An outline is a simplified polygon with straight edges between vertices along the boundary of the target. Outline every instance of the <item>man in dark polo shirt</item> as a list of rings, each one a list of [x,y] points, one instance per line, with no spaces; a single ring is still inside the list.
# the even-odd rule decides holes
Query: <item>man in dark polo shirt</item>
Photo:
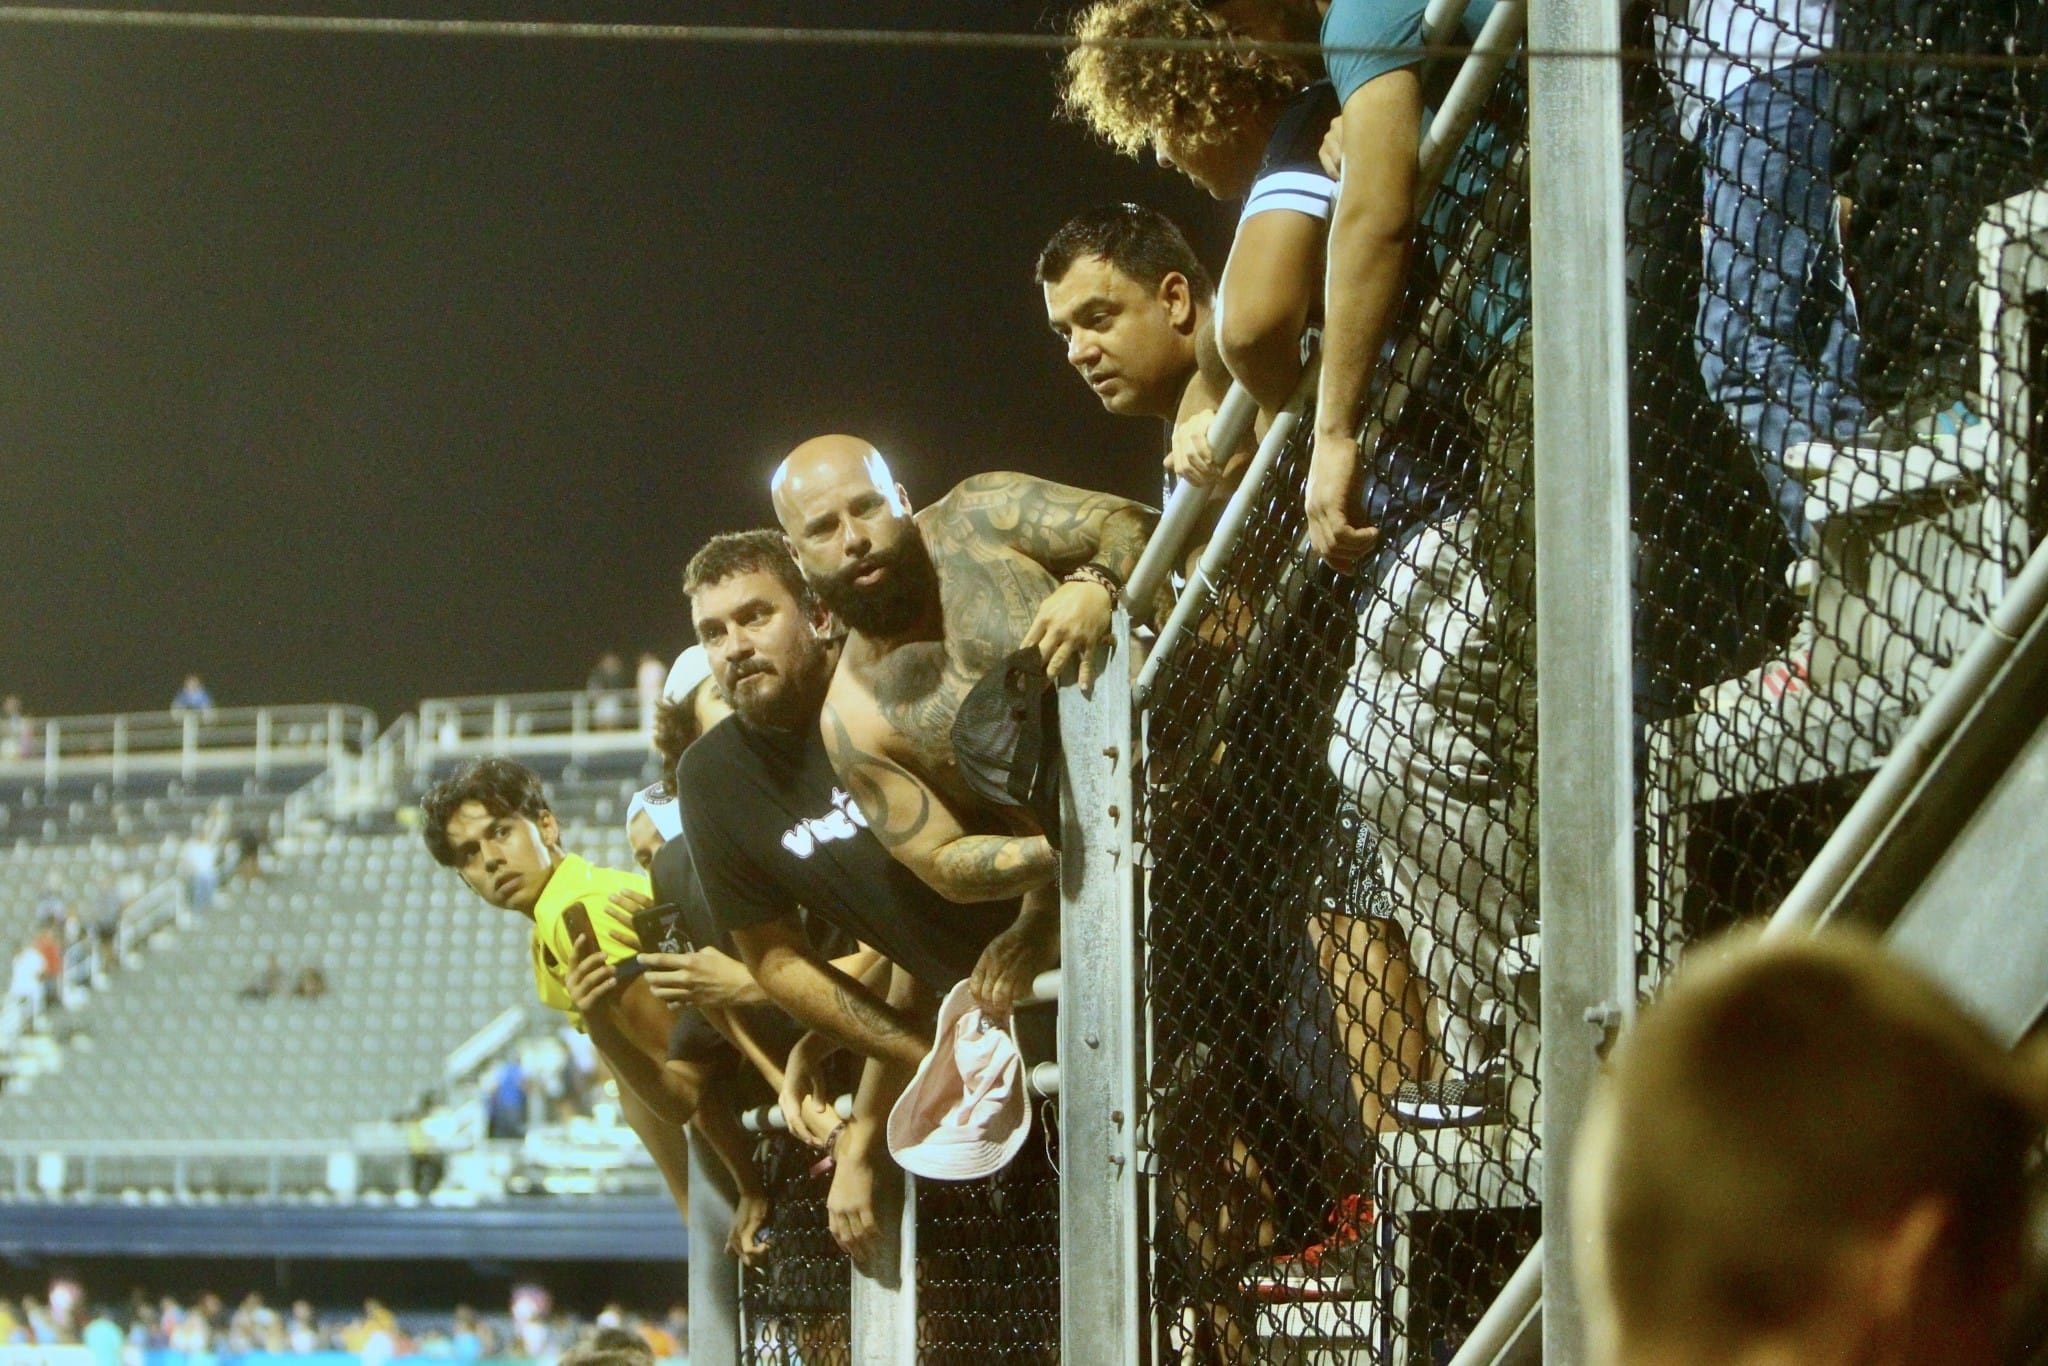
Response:
[[[794,1133],[820,1145],[832,1137],[814,1127],[811,1108],[823,1060],[843,1047],[867,1058],[851,1121],[837,1132],[834,1182],[827,1206],[836,1238],[857,1257],[873,1244],[872,1182],[888,1107],[931,1045],[929,1018],[920,1006],[972,972],[985,947],[1015,919],[1016,903],[955,904],[930,889],[880,845],[835,775],[817,724],[834,663],[826,621],[779,536],[760,532],[716,537],[693,558],[684,576],[695,628],[736,717],[710,731],[686,752],[677,773],[684,828],[706,904],[768,997],[812,1030],[788,1055],[782,1101]],[[860,982],[828,963],[806,935],[799,906],[873,948],[896,967],[885,981],[879,970]]]

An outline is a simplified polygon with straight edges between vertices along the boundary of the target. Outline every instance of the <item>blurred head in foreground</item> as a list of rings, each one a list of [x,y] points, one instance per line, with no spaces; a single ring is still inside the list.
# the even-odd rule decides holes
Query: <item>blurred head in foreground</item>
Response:
[[[1580,1271],[1596,1361],[1636,1364],[1982,1362],[1999,1361],[2024,1276],[2030,1191],[2025,1167],[2048,1110],[2039,1050],[2010,1053],[1934,986],[1860,936],[1833,934],[1768,941],[1738,935],[1695,953],[1615,1050],[1577,1153],[1575,1221],[1582,1232]]]

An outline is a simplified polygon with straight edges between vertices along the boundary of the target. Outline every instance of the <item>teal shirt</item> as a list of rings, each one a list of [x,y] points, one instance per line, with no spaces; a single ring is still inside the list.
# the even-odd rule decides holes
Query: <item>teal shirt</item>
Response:
[[[1321,34],[1325,65],[1341,102],[1377,77],[1423,64],[1425,0],[1334,0],[1325,16]],[[1484,116],[1477,121],[1446,169],[1443,187],[1421,216],[1419,238],[1440,273],[1494,176],[1505,166],[1512,146],[1510,134]],[[1528,288],[1527,250],[1525,241],[1498,244],[1462,312],[1465,349],[1474,362],[1482,366],[1526,325]],[[1459,31],[1450,40],[1474,42],[1494,7],[1494,0],[1470,0]],[[1456,68],[1454,60],[1444,59],[1434,85],[1446,84]],[[1513,66],[1502,80],[1515,79]]]

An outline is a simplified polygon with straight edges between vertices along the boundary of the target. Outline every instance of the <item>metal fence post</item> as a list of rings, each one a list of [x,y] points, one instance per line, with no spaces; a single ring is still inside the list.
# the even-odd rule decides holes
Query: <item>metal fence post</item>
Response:
[[[907,1172],[901,1174],[901,1199],[892,1230],[878,1256],[878,1275],[868,1275],[856,1264],[851,1279],[850,1312],[851,1363],[855,1366],[895,1366],[917,1360],[918,1335],[916,1205],[916,1179]]]
[[[1598,1064],[1596,1046],[1632,1010],[1635,980],[1631,807],[1630,542],[1621,90],[1619,0],[1552,0],[1532,7],[1529,73],[1532,297],[1534,337],[1540,824],[1544,1338],[1545,1360],[1572,1361],[1583,1356],[1581,1310],[1570,1275],[1569,1159]]]
[[[1138,1059],[1136,887],[1132,840],[1133,798],[1129,619],[1118,611],[1111,657],[1098,673],[1091,699],[1068,687],[1060,696],[1065,771],[1062,855],[1062,977],[1059,1028],[1061,1071],[1060,1137],[1061,1341],[1068,1366],[1129,1366],[1143,1359],[1140,1167],[1136,1134]]]
[[[741,1357],[738,1262],[726,1252],[726,1241],[734,1213],[735,1193],[732,1181],[716,1154],[692,1126],[689,1132],[688,1294],[690,1307],[688,1357],[693,1366],[738,1366]]]

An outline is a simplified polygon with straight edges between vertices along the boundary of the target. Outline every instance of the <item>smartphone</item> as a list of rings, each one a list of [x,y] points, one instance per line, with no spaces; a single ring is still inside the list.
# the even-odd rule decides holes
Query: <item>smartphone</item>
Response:
[[[670,902],[657,904],[635,912],[631,921],[641,952],[678,954],[690,952],[692,948],[684,923],[682,909],[678,904]],[[646,971],[645,965],[636,957],[619,962],[614,968],[616,979],[622,984],[632,981]]]

